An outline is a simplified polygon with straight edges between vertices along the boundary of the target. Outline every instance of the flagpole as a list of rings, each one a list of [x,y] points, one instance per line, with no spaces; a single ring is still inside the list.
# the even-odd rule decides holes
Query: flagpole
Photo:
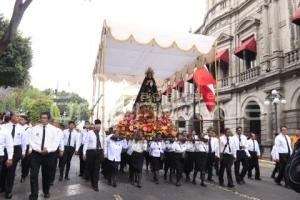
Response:
[[[220,111],[219,94],[219,89],[218,82],[219,84],[218,75],[220,65],[220,61],[218,65],[216,57],[217,53],[217,45],[218,41],[216,41],[215,46],[215,64],[216,80],[216,100],[218,112],[218,116],[217,121],[218,130],[217,133],[218,131],[219,147],[219,153],[221,154],[221,143],[220,138],[221,132],[220,128],[221,130],[220,117]],[[221,161],[221,159],[219,159],[219,165]],[[221,158],[221,156],[220,154],[219,157],[220,158]]]

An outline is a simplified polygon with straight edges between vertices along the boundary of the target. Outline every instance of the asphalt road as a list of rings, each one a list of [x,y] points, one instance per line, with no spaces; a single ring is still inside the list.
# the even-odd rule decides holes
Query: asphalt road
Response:
[[[143,177],[143,188],[140,189],[131,185],[127,181],[127,173],[119,175],[118,183],[118,187],[115,188],[108,186],[101,176],[99,192],[95,192],[90,188],[90,184],[78,177],[79,162],[77,157],[74,156],[70,173],[70,181],[66,181],[60,182],[56,181],[50,192],[52,194],[50,199],[61,200],[61,199],[68,200],[90,200],[94,199],[109,200],[176,200],[245,200],[300,200],[300,194],[294,192],[294,191],[276,185],[270,177],[270,175],[272,168],[272,164],[264,163],[261,164],[262,176],[263,181],[258,181],[246,180],[246,185],[238,186],[237,184],[234,189],[222,188],[215,184],[208,184],[208,188],[204,188],[199,185],[199,179],[197,185],[184,182],[181,187],[177,187],[163,180],[162,173],[160,177],[160,185],[153,184],[151,173],[149,172],[144,172]],[[17,174],[15,183],[13,199],[18,200],[28,199],[30,188],[29,179],[26,179],[26,183],[20,183],[20,174]],[[41,191],[39,199],[43,199]],[[1,193],[0,199],[4,199]],[[217,181],[217,176],[213,178]],[[41,187],[41,180],[40,182],[40,189]]]

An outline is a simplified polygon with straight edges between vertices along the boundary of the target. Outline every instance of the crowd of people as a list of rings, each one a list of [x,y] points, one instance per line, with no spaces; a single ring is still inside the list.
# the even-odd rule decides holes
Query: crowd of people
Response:
[[[80,162],[80,176],[90,182],[93,189],[99,192],[99,174],[100,170],[110,186],[117,187],[117,174],[128,166],[128,178],[130,183],[140,188],[142,187],[142,174],[145,160],[146,170],[152,170],[154,184],[159,184],[160,180],[159,171],[163,171],[163,178],[180,187],[183,179],[196,185],[198,173],[201,186],[206,187],[206,182],[218,182],[212,178],[214,169],[217,176],[219,185],[224,186],[224,176],[225,170],[227,175],[227,187],[235,187],[232,172],[233,167],[236,184],[244,185],[246,176],[250,179],[261,180],[260,174],[259,159],[261,155],[260,147],[255,133],[244,134],[242,127],[237,127],[234,134],[227,127],[219,138],[214,130],[210,130],[207,134],[203,135],[194,132],[187,134],[180,134],[175,138],[162,138],[158,132],[154,138],[145,137],[143,133],[138,131],[129,138],[125,138],[116,131],[112,129],[106,132],[102,128],[100,119],[95,120],[93,124],[86,122],[82,130],[77,130],[75,121],[69,121],[66,129],[62,128],[59,121],[51,119],[50,114],[46,112],[40,113],[40,123],[36,124],[31,123],[26,115],[10,112],[0,116],[0,193],[4,192],[7,199],[12,198],[14,182],[18,163],[21,162],[21,183],[30,175],[31,192],[29,200],[38,200],[39,182],[39,172],[41,167],[42,181],[42,188],[45,199],[50,197],[50,189],[55,180],[57,166],[59,170],[59,177],[58,181],[69,180],[69,173],[72,159],[74,154],[79,156]],[[276,183],[280,185],[285,176],[284,170],[293,151],[293,147],[300,137],[300,132],[290,140],[287,127],[281,126],[281,133],[276,136],[272,153],[272,157],[277,166],[272,175]],[[251,173],[255,170],[254,177]],[[279,169],[276,177],[276,169]]]

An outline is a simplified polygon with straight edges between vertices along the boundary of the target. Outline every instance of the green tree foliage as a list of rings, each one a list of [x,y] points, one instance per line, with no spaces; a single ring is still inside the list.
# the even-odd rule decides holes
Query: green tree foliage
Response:
[[[5,51],[0,55],[0,86],[12,86],[12,87],[28,85],[30,81],[29,70],[32,65],[32,55],[31,42],[29,38],[24,38],[21,33],[17,33],[17,34],[7,47]],[[4,18],[0,16],[0,38],[5,32],[8,27],[8,22],[4,20]]]

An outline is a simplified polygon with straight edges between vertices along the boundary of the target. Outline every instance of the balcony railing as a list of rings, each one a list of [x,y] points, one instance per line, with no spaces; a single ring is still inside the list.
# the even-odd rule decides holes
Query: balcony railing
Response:
[[[229,78],[228,77],[220,80],[221,84],[221,88],[226,87],[230,86],[229,85]]]
[[[251,68],[247,70],[246,71],[239,74],[239,82],[244,82],[249,80],[255,78],[260,75],[260,67],[253,67],[255,68]]]
[[[287,53],[286,52],[285,61],[287,65],[287,66],[292,65],[296,63],[299,63],[300,61],[300,48],[293,50]]]

